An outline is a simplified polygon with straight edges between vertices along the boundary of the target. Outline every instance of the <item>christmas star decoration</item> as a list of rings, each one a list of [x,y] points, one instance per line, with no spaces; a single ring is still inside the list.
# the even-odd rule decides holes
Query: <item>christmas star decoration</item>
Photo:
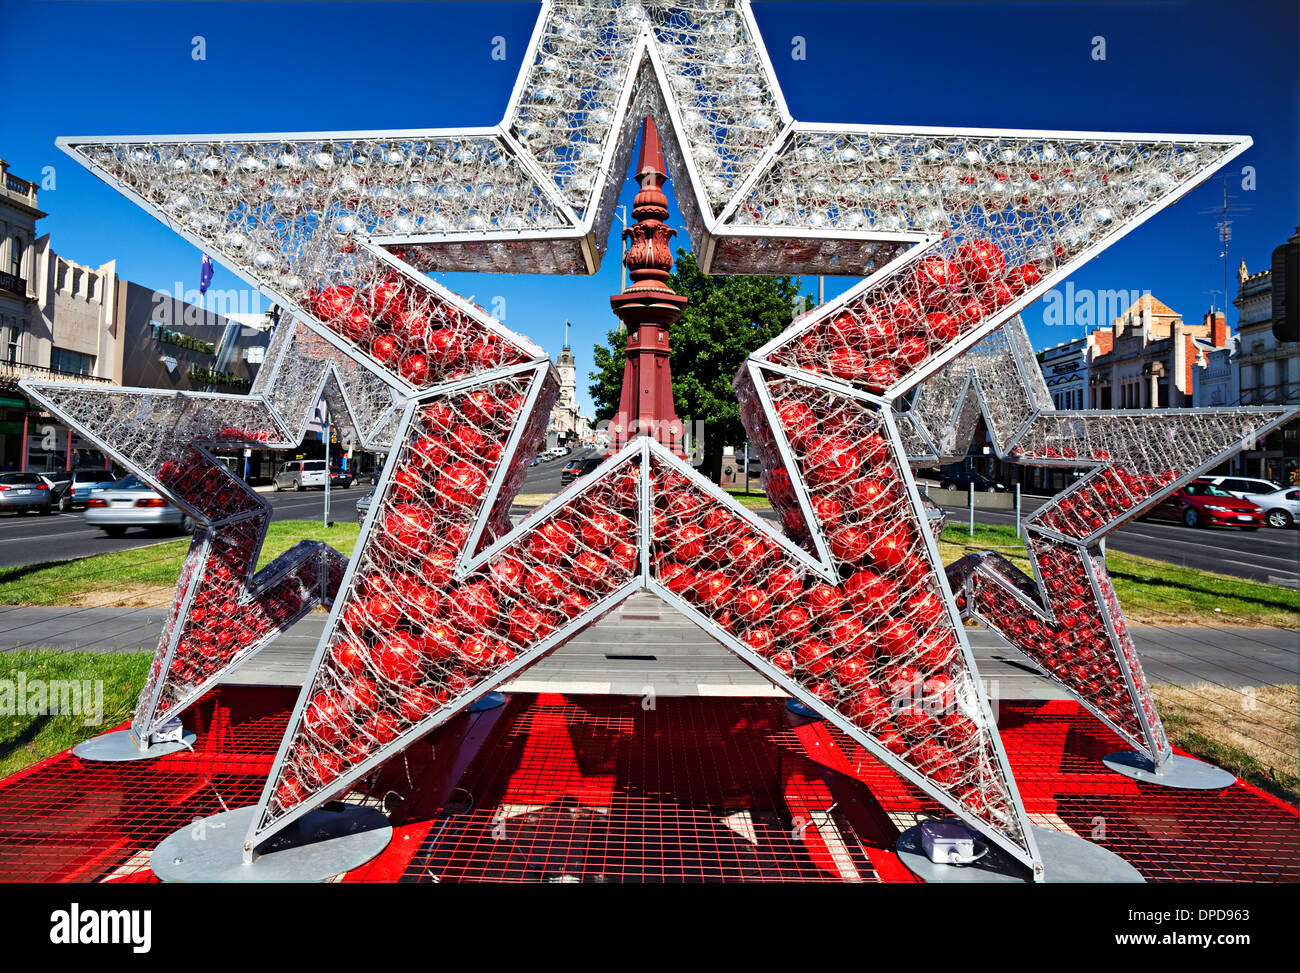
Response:
[[[247,835],[245,854],[548,651],[638,588],[651,589],[1026,866],[1041,866],[906,459],[920,431],[895,413],[899,398],[971,347],[1096,253],[1181,196],[1250,146],[1249,138],[808,125],[789,116],[747,2],[544,3],[504,120],[491,128],[60,140],[81,163],[273,298],[331,346],[385,382],[404,404],[385,473]],[[758,520],[654,441],[638,438],[516,527],[507,516],[554,394],[554,379],[540,351],[414,273],[436,271],[591,273],[598,267],[638,123],[655,115],[688,233],[703,268],[712,273],[843,273],[867,278],[838,300],[805,315],[748,361],[735,382],[784,533]]]
[[[1032,577],[993,551],[968,555],[947,568],[965,617],[976,618],[1031,661],[1158,768],[1173,755],[1106,566],[1102,542],[1109,533],[1154,507],[1165,497],[1297,415],[1296,408],[1262,407],[1222,409],[1056,410],[1020,319],[1015,318],[921,386],[908,415],[931,448],[913,461],[940,464],[964,459],[978,420],[984,419],[996,456],[1020,464],[1090,471],[1035,511],[1024,524]]]

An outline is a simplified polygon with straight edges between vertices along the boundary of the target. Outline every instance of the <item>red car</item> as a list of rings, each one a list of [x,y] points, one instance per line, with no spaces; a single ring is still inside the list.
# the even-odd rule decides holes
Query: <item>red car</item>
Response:
[[[1172,493],[1153,508],[1148,516],[1156,519],[1179,520],[1188,527],[1211,526],[1235,526],[1252,532],[1264,525],[1264,513],[1258,505],[1233,495],[1209,482],[1197,480]]]

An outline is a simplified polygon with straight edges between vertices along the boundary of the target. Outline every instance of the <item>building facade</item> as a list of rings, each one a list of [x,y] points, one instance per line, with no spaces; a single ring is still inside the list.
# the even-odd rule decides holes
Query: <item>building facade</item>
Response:
[[[576,364],[570,346],[566,343],[556,361],[556,368],[559,380],[559,390],[551,411],[547,429],[547,445],[551,446],[589,438],[592,433],[592,419],[580,414],[576,399]]]
[[[1239,292],[1233,303],[1238,312],[1237,348],[1232,360],[1240,404],[1244,406],[1300,405],[1300,343],[1278,341],[1272,329],[1272,270],[1250,274],[1243,260],[1238,271]],[[1233,472],[1245,476],[1259,477],[1286,485],[1297,469],[1298,423],[1292,422],[1270,434],[1253,449],[1244,451],[1232,460]]]
[[[1084,337],[1047,348],[1037,353],[1040,367],[1056,408],[1064,410],[1079,410],[1089,408],[1088,358],[1088,339]]]
[[[1107,327],[1096,329],[1088,336],[1088,400],[1092,409],[1138,409],[1192,407],[1195,369],[1205,364],[1205,355],[1215,349],[1226,348],[1228,341],[1226,318],[1222,312],[1208,312],[1200,325],[1187,325],[1180,315],[1151,295],[1145,294]]]

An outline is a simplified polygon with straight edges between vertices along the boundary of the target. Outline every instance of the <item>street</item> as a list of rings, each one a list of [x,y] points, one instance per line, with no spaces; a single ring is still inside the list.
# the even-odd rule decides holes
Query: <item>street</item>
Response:
[[[0,516],[0,567],[19,566],[58,561],[104,553],[139,548],[175,538],[178,534],[153,534],[134,527],[121,538],[108,538],[100,528],[86,524],[82,510],[43,517],[35,514]],[[319,519],[323,512],[324,493],[320,489],[300,492],[263,493],[274,509],[273,520]],[[367,482],[347,489],[331,488],[331,515],[335,521],[356,521],[355,503],[372,488]]]
[[[1296,530],[1265,527],[1255,532],[1224,528],[1191,529],[1174,522],[1136,520],[1111,533],[1106,540],[1108,549],[1179,565],[1256,581],[1293,586],[1300,584],[1300,548]],[[976,523],[1015,524],[1015,511],[976,508]],[[963,526],[969,521],[966,506],[945,506],[949,525]],[[1027,496],[1022,498],[1022,517],[1026,518],[1049,498]]]
[[[1228,529],[1189,529],[1180,524],[1155,521],[1135,521],[1109,535],[1107,545],[1113,550],[1240,578],[1293,586],[1300,584],[1300,560],[1296,530],[1265,528],[1253,533]],[[36,564],[142,547],[169,539],[175,535],[155,535],[135,528],[119,539],[108,538],[100,529],[86,525],[82,511],[47,516],[0,516],[0,567]],[[568,462],[598,455],[596,447],[579,447],[567,456],[545,461],[530,469],[520,493],[534,495],[554,494],[561,489],[561,471]],[[313,490],[300,493],[263,493],[274,509],[274,520],[317,519],[323,514],[323,491]],[[355,503],[372,488],[362,483],[347,489],[331,489],[331,513],[335,521],[355,521]],[[1014,512],[976,508],[977,523],[1014,524]],[[946,507],[951,526],[967,523],[966,507]],[[1026,517],[1046,499],[1025,496],[1022,513]]]

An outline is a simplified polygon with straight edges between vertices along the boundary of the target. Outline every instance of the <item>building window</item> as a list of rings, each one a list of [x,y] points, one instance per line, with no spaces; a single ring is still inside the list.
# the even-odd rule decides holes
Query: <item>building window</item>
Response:
[[[66,374],[83,375],[92,375],[94,371],[95,360],[94,356],[62,349],[54,348],[51,353],[51,368],[55,371]]]
[[[22,267],[23,247],[21,238],[16,235],[11,239],[10,250],[10,267],[9,272],[15,277],[22,278]]]

